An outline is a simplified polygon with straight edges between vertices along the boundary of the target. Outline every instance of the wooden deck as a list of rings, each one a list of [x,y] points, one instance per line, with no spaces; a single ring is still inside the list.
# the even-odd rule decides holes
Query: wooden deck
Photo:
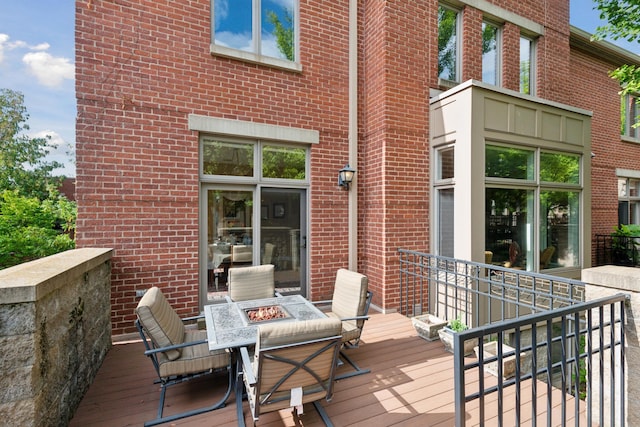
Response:
[[[362,367],[371,368],[372,373],[337,381],[332,402],[321,402],[335,426],[452,426],[454,422],[453,359],[439,341],[428,342],[418,337],[409,319],[399,314],[373,314],[365,326],[361,347],[346,351]],[[155,373],[150,361],[143,355],[143,344],[139,342],[114,345],[69,426],[140,426],[145,421],[155,418],[159,396],[159,386],[153,383]],[[166,415],[209,404],[221,397],[226,387],[226,374],[207,377],[169,388],[167,394]],[[166,424],[174,426],[237,426],[235,398],[232,394],[225,408]],[[306,405],[302,417],[295,421],[289,409],[261,416],[257,426],[311,426],[324,425],[312,405]],[[515,425],[513,408],[515,399],[512,394],[504,399],[504,425]],[[478,425],[477,405],[470,402],[467,406],[467,425]],[[537,425],[547,425],[545,396],[540,396],[539,401],[540,415]],[[497,399],[494,394],[486,399],[490,403],[485,414],[497,414]],[[248,403],[244,401],[245,422],[251,427],[252,423]],[[523,425],[529,423],[529,406],[522,409]],[[522,391],[522,397],[531,396],[529,383]],[[560,425],[559,417],[554,414],[552,425]],[[540,384],[538,393],[546,392],[546,385]],[[486,425],[497,424],[493,421],[487,415]],[[560,398],[554,395],[553,401],[560,403]],[[570,406],[566,411],[571,414],[573,410]],[[486,377],[489,382],[494,377]]]

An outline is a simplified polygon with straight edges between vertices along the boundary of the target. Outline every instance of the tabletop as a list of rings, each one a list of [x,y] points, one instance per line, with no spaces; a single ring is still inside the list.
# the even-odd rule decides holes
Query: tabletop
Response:
[[[308,320],[326,317],[326,315],[313,304],[300,295],[289,295],[270,298],[208,305],[204,306],[204,311],[209,347],[209,351],[252,345],[256,343],[258,324],[250,321],[247,315],[247,310],[263,307],[277,306],[282,308],[287,317],[283,318],[265,321],[259,323]]]

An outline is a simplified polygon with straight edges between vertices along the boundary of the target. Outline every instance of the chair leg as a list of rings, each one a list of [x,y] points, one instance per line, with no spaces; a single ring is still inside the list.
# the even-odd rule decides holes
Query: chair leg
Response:
[[[239,357],[236,364],[235,379],[235,391],[236,407],[238,426],[241,427],[245,427],[245,422],[243,410],[243,405],[244,383],[242,369],[242,363]]]
[[[339,380],[356,376],[366,374],[372,371],[369,369],[363,369],[358,366],[353,360],[342,351],[340,351],[339,355],[341,359],[343,359],[353,367],[354,371],[347,372],[343,374],[335,376],[335,380]]]
[[[313,404],[316,410],[319,414],[324,423],[327,427],[333,427],[333,425],[328,415],[325,410],[322,406],[319,401],[314,401]]]
[[[173,421],[184,418],[212,411],[218,409],[223,408],[231,394],[233,387],[233,370],[230,365],[227,369],[228,373],[228,387],[223,397],[217,402],[210,406],[163,417],[163,413],[166,393],[166,389],[171,385],[177,384],[179,382],[171,381],[162,385],[161,389],[161,393],[158,411],[158,415],[156,419],[144,423],[144,427],[152,426]]]

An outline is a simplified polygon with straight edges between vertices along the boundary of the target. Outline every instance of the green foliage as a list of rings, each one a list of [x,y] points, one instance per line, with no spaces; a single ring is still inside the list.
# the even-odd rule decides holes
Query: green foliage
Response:
[[[608,23],[603,26],[599,26],[593,36],[594,39],[599,40],[609,37],[614,40],[624,39],[630,42],[636,41],[640,39],[640,5],[637,0],[594,0],[595,8],[599,11],[601,19]],[[634,65],[624,65],[610,73],[611,77],[619,81],[623,87],[622,94],[635,93],[640,93],[640,69]]]
[[[4,268],[74,248],[75,244],[70,235],[75,229],[76,208],[75,203],[68,200],[63,196],[54,191],[50,192],[50,197],[42,201],[35,197],[27,197],[20,195],[18,190],[4,190],[0,195],[0,269]]]
[[[637,240],[636,237],[640,236],[640,225],[636,224],[632,224],[626,225],[622,224],[615,228],[612,234],[613,238],[612,243],[612,252],[616,265],[637,265],[640,257],[640,244]]]
[[[288,9],[284,9],[284,25],[283,23],[275,12],[271,11],[267,11],[267,20],[274,26],[273,33],[276,37],[277,46],[283,55],[290,61],[294,61],[294,34],[292,12]]]
[[[454,319],[449,322],[448,327],[455,332],[460,332],[464,331],[468,329],[468,326],[464,323],[462,321],[461,316],[458,316],[458,318]]]
[[[62,167],[62,163],[45,161],[48,151],[48,138],[29,138],[21,133],[30,129],[26,122],[29,116],[24,105],[24,96],[19,92],[7,89],[0,89],[0,144],[3,148],[0,152],[0,190],[10,189],[19,191],[20,194],[41,199],[48,197],[47,185],[59,186],[64,177],[53,177],[51,173],[56,169]]]

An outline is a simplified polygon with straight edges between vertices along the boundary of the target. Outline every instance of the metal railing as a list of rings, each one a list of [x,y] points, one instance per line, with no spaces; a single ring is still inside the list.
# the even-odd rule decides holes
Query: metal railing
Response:
[[[409,316],[420,314],[425,310],[445,320],[460,319],[472,328],[454,335],[455,402],[457,426],[465,426],[467,410],[477,410],[481,425],[519,425],[524,421],[533,425],[625,425],[624,323],[626,295],[622,294],[584,303],[586,284],[578,281],[400,249],[400,311]],[[466,341],[474,341],[476,357],[464,356]],[[497,403],[498,410],[486,408]],[[492,373],[495,377],[485,377],[484,372]]]
[[[608,235],[596,234],[595,239],[596,262],[594,266],[611,265],[640,267],[640,236],[616,236],[609,234]]]

